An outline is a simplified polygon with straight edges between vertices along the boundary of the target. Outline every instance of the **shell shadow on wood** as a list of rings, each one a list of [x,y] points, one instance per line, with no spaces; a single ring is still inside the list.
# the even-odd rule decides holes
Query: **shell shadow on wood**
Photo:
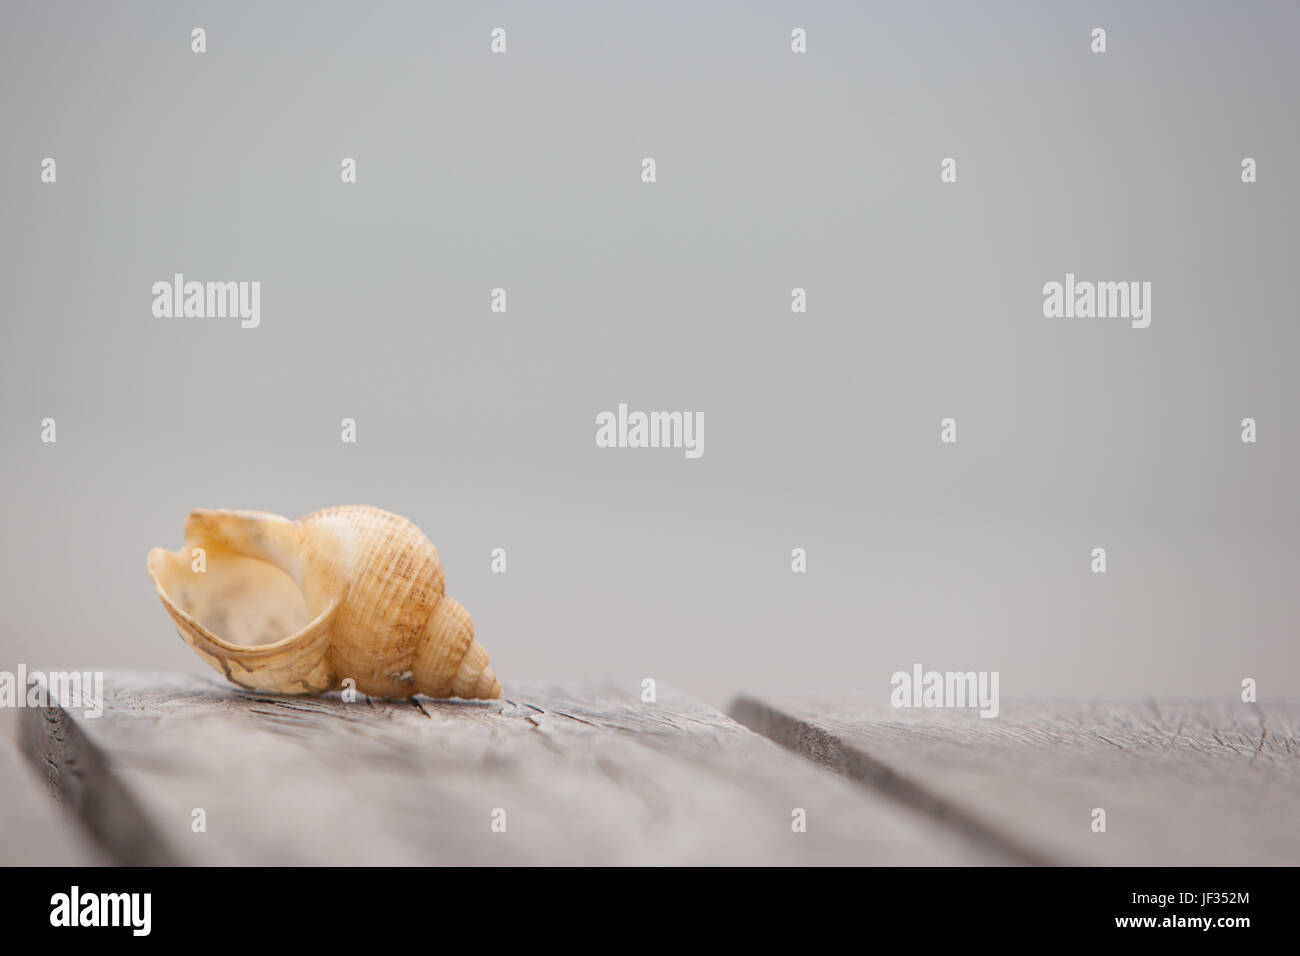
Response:
[[[434,545],[413,523],[397,515],[370,506],[346,506],[317,511],[297,521],[257,511],[195,510],[186,518],[184,547],[177,553],[156,547],[149,552],[146,569],[181,636],[204,660],[242,688],[288,694],[323,693],[340,687],[350,677],[359,692],[380,697],[497,698],[502,690],[482,646],[475,641],[472,619],[459,603],[445,595],[442,568]]]

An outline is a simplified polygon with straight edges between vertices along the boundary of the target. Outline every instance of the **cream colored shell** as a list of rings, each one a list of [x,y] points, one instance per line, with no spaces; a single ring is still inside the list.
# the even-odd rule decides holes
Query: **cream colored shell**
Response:
[[[240,687],[286,694],[322,693],[339,688],[348,677],[360,693],[383,697],[407,697],[417,693],[432,697],[497,698],[502,690],[463,606],[444,594],[443,572],[435,547],[413,523],[395,514],[365,505],[324,509],[296,521],[257,511],[194,510],[186,518],[184,547],[177,553],[154,547],[148,555],[147,570],[164,605],[185,641],[206,661]]]

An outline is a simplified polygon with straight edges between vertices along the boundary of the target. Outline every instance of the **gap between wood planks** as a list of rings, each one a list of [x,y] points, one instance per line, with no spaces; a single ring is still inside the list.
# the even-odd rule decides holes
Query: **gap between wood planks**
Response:
[[[733,719],[779,744],[836,773],[841,773],[869,788],[876,790],[916,811],[931,817],[941,824],[953,827],[992,852],[1005,854],[1015,862],[1026,865],[1060,865],[1057,861],[1024,844],[1012,834],[1003,832],[938,794],[932,792],[866,753],[845,745],[840,739],[823,729],[773,708],[753,698],[742,696],[734,701],[728,712]]]

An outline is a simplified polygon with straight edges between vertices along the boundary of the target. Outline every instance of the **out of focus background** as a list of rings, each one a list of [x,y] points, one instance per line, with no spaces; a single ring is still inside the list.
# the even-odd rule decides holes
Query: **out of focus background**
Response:
[[[0,668],[209,670],[177,637],[144,572],[150,546],[179,547],[191,507],[255,508],[295,516],[329,505],[366,502],[407,515],[428,533],[501,678],[653,677],[721,706],[735,693],[887,692],[896,669],[1000,670],[1003,696],[1232,697],[1253,676],[1262,698],[1300,695],[1299,331],[1294,278],[1300,191],[1300,6],[1288,3],[535,3],[8,3],[0,23],[0,371]],[[1153,283],[1151,328],[1116,320],[1044,319],[1042,285],[1066,275]],[[618,407],[703,412],[705,454],[595,447],[595,415]],[[151,285],[180,272],[188,279],[262,282],[261,322],[153,317]],[[939,443],[942,418],[957,419],[958,443]],[[1092,548],[1107,548],[1107,574],[1090,572]],[[1258,183],[1241,183],[1242,157],[1258,161]],[[340,182],[342,158],[357,159],[358,183]],[[1106,28],[1108,53],[1090,52],[1092,28]],[[807,289],[808,313],[791,313],[792,288]],[[957,160],[958,182],[939,183],[943,158]],[[1239,440],[1246,416],[1258,420],[1258,443]],[[790,52],[793,28],[807,30],[807,54]],[[57,160],[57,184],[40,182],[43,158]],[[192,28],[206,29],[207,53],[190,52]],[[507,54],[489,51],[494,27],[506,29]],[[642,158],[656,159],[658,182],[641,183]],[[791,573],[794,547],[807,549],[807,574]],[[357,443],[341,442],[341,419],[356,419]],[[506,549],[507,573],[491,572],[491,549]],[[507,289],[507,313],[489,310],[495,287]],[[42,419],[56,419],[57,443],[41,442]]]

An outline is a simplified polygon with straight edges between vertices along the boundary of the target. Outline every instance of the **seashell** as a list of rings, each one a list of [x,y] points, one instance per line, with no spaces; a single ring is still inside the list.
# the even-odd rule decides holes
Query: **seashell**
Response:
[[[183,639],[208,663],[242,688],[288,694],[325,693],[352,677],[357,691],[374,696],[402,698],[421,693],[430,697],[497,698],[502,691],[483,647],[475,641],[472,619],[460,604],[444,594],[443,572],[434,544],[408,519],[367,505],[322,509],[297,521],[258,511],[194,510],[185,521],[185,545],[179,553],[153,548],[147,558],[148,574]]]

